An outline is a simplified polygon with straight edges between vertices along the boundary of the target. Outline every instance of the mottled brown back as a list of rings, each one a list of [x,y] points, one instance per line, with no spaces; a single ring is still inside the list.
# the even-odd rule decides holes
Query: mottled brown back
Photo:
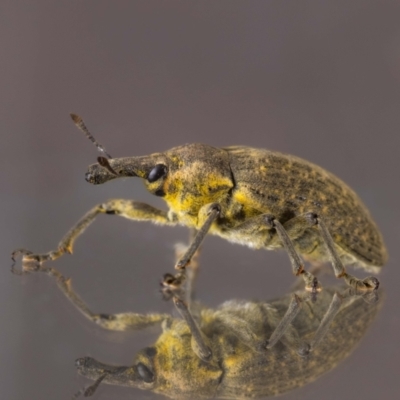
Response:
[[[355,192],[337,177],[314,164],[291,155],[287,155],[272,151],[238,146],[224,148],[230,156],[230,163],[235,183],[235,190],[244,189],[252,194],[252,204],[259,208],[259,213],[270,213],[283,223],[295,216],[308,212],[314,212],[323,217],[326,224],[336,244],[348,255],[347,264],[353,258],[366,267],[380,266],[384,265],[387,259],[387,253],[381,234],[367,209]]]

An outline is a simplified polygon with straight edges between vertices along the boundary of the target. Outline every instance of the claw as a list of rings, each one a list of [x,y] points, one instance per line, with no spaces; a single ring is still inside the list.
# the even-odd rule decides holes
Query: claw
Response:
[[[184,273],[178,273],[175,275],[168,273],[164,275],[163,279],[160,283],[161,288],[161,292],[164,300],[170,300],[172,297],[181,296],[183,292],[182,286],[185,281],[186,277]]]
[[[306,291],[310,292],[312,302],[315,302],[317,299],[317,295],[320,291],[321,293],[322,287],[321,285],[315,276],[314,276],[310,282],[306,284],[305,289]]]
[[[365,285],[366,289],[371,289],[375,291],[379,288],[380,283],[378,279],[375,277],[367,277],[361,282]]]
[[[11,258],[14,263],[16,261],[16,256],[22,255],[23,261],[25,258],[25,256],[28,256],[33,254],[34,253],[28,250],[23,248],[19,248],[19,249],[14,250],[11,255]]]
[[[31,268],[27,267],[26,263],[30,263],[33,261],[26,258],[33,254],[31,251],[21,248],[13,251],[11,255],[12,263],[11,267],[11,271],[13,274],[21,276],[22,275],[28,274],[30,270],[38,269],[38,265],[37,264],[35,268]],[[16,262],[16,258],[21,255],[22,255],[22,263],[23,265],[22,270],[17,270],[15,267]]]
[[[373,290],[365,293],[362,297],[366,303],[371,305],[376,304],[379,300],[379,296],[377,290]]]
[[[23,275],[32,272],[41,271],[46,272],[46,268],[43,267],[41,263],[52,258],[48,254],[42,255],[34,254],[33,252],[26,249],[20,248],[22,249],[17,249],[12,252],[11,257],[12,261],[11,272],[17,275]],[[21,272],[15,269],[16,258],[21,255],[22,257],[22,267]]]
[[[316,277],[314,277],[311,282],[306,285],[305,287],[306,291],[313,293],[311,294],[316,294],[320,292],[321,292],[322,288],[321,284],[319,282]]]

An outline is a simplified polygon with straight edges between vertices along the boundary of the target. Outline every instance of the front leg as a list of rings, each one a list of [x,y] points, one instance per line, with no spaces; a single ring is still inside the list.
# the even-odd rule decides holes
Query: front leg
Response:
[[[67,233],[60,242],[56,250],[41,254],[36,254],[24,249],[17,249],[12,254],[13,261],[18,254],[23,254],[23,262],[33,262],[39,265],[45,261],[54,260],[66,253],[72,254],[74,242],[96,218],[100,214],[118,215],[130,219],[140,221],[150,221],[158,224],[169,225],[173,225],[177,223],[170,220],[166,211],[162,211],[147,204],[131,200],[115,199],[98,205],[93,208],[78,221]]]
[[[90,310],[87,305],[73,289],[71,283],[71,279],[63,276],[57,269],[44,267],[40,266],[37,271],[42,272],[53,278],[56,282],[59,288],[73,305],[88,319],[106,329],[116,331],[123,331],[130,330],[135,331],[144,329],[153,326],[160,326],[162,322],[169,319],[171,315],[165,314],[141,314],[129,312],[124,313],[112,314],[96,313]]]

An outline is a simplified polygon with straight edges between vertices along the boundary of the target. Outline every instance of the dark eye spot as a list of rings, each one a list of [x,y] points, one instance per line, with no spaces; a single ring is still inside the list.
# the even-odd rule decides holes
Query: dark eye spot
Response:
[[[161,189],[159,190],[157,190],[154,194],[159,197],[161,197],[165,196],[165,192]]]
[[[137,365],[137,369],[138,373],[145,383],[150,383],[154,381],[154,375],[149,369],[149,368],[142,363],[138,363]]]
[[[146,356],[150,357],[154,357],[157,353],[157,349],[154,347],[148,347],[143,350],[143,351]]]
[[[161,164],[157,164],[150,172],[147,178],[148,182],[150,182],[151,183],[156,181],[167,174],[167,169],[165,165]]]

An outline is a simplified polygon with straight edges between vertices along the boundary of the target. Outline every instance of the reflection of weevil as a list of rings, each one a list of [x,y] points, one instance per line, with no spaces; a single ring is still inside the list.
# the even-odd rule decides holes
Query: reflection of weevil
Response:
[[[42,267],[38,269],[55,278],[59,287],[64,293],[85,316],[105,328],[120,331],[136,330],[161,324],[162,332],[155,344],[140,351],[131,366],[113,366],[102,363],[90,357],[79,358],[75,364],[80,374],[96,381],[75,395],[91,396],[101,382],[150,390],[175,399],[214,398],[254,398],[280,394],[307,384],[333,368],[350,353],[365,334],[380,307],[377,291],[363,291],[358,294],[356,290],[347,286],[325,288],[316,298],[305,290],[283,296],[269,303],[250,301],[228,301],[216,309],[210,309],[193,302],[189,310],[180,285],[175,282],[176,277],[168,274],[164,280],[164,290],[170,294],[183,320],[167,314],[147,314],[125,313],[108,315],[93,313],[72,289],[70,280],[63,277],[56,269]]]
[[[218,235],[230,241],[247,245],[254,248],[276,249],[283,248],[288,252],[294,274],[303,277],[307,288],[316,293],[320,288],[315,276],[305,270],[298,253],[311,262],[331,261],[336,276],[342,278],[352,287],[374,289],[380,284],[374,276],[360,280],[348,274],[343,265],[354,265],[375,273],[386,263],[387,255],[381,234],[366,208],[356,194],[345,184],[332,174],[313,164],[296,157],[271,151],[238,146],[223,148],[216,148],[201,144],[192,144],[174,148],[164,153],[157,153],[147,156],[112,159],[90,134],[80,117],[72,114],[73,120],[108,158],[98,157],[98,163],[90,166],[86,176],[88,182],[100,184],[118,177],[139,177],[143,179],[149,192],[164,199],[169,207],[168,213],[146,204],[129,200],[110,200],[93,208],[64,237],[56,250],[45,254],[34,254],[22,249],[15,252],[23,253],[23,260],[40,263],[72,252],[73,242],[99,214],[114,214],[135,220],[147,220],[160,224],[173,225],[180,224],[195,229],[197,233],[187,251],[177,263],[177,269],[186,268],[207,233]]]

